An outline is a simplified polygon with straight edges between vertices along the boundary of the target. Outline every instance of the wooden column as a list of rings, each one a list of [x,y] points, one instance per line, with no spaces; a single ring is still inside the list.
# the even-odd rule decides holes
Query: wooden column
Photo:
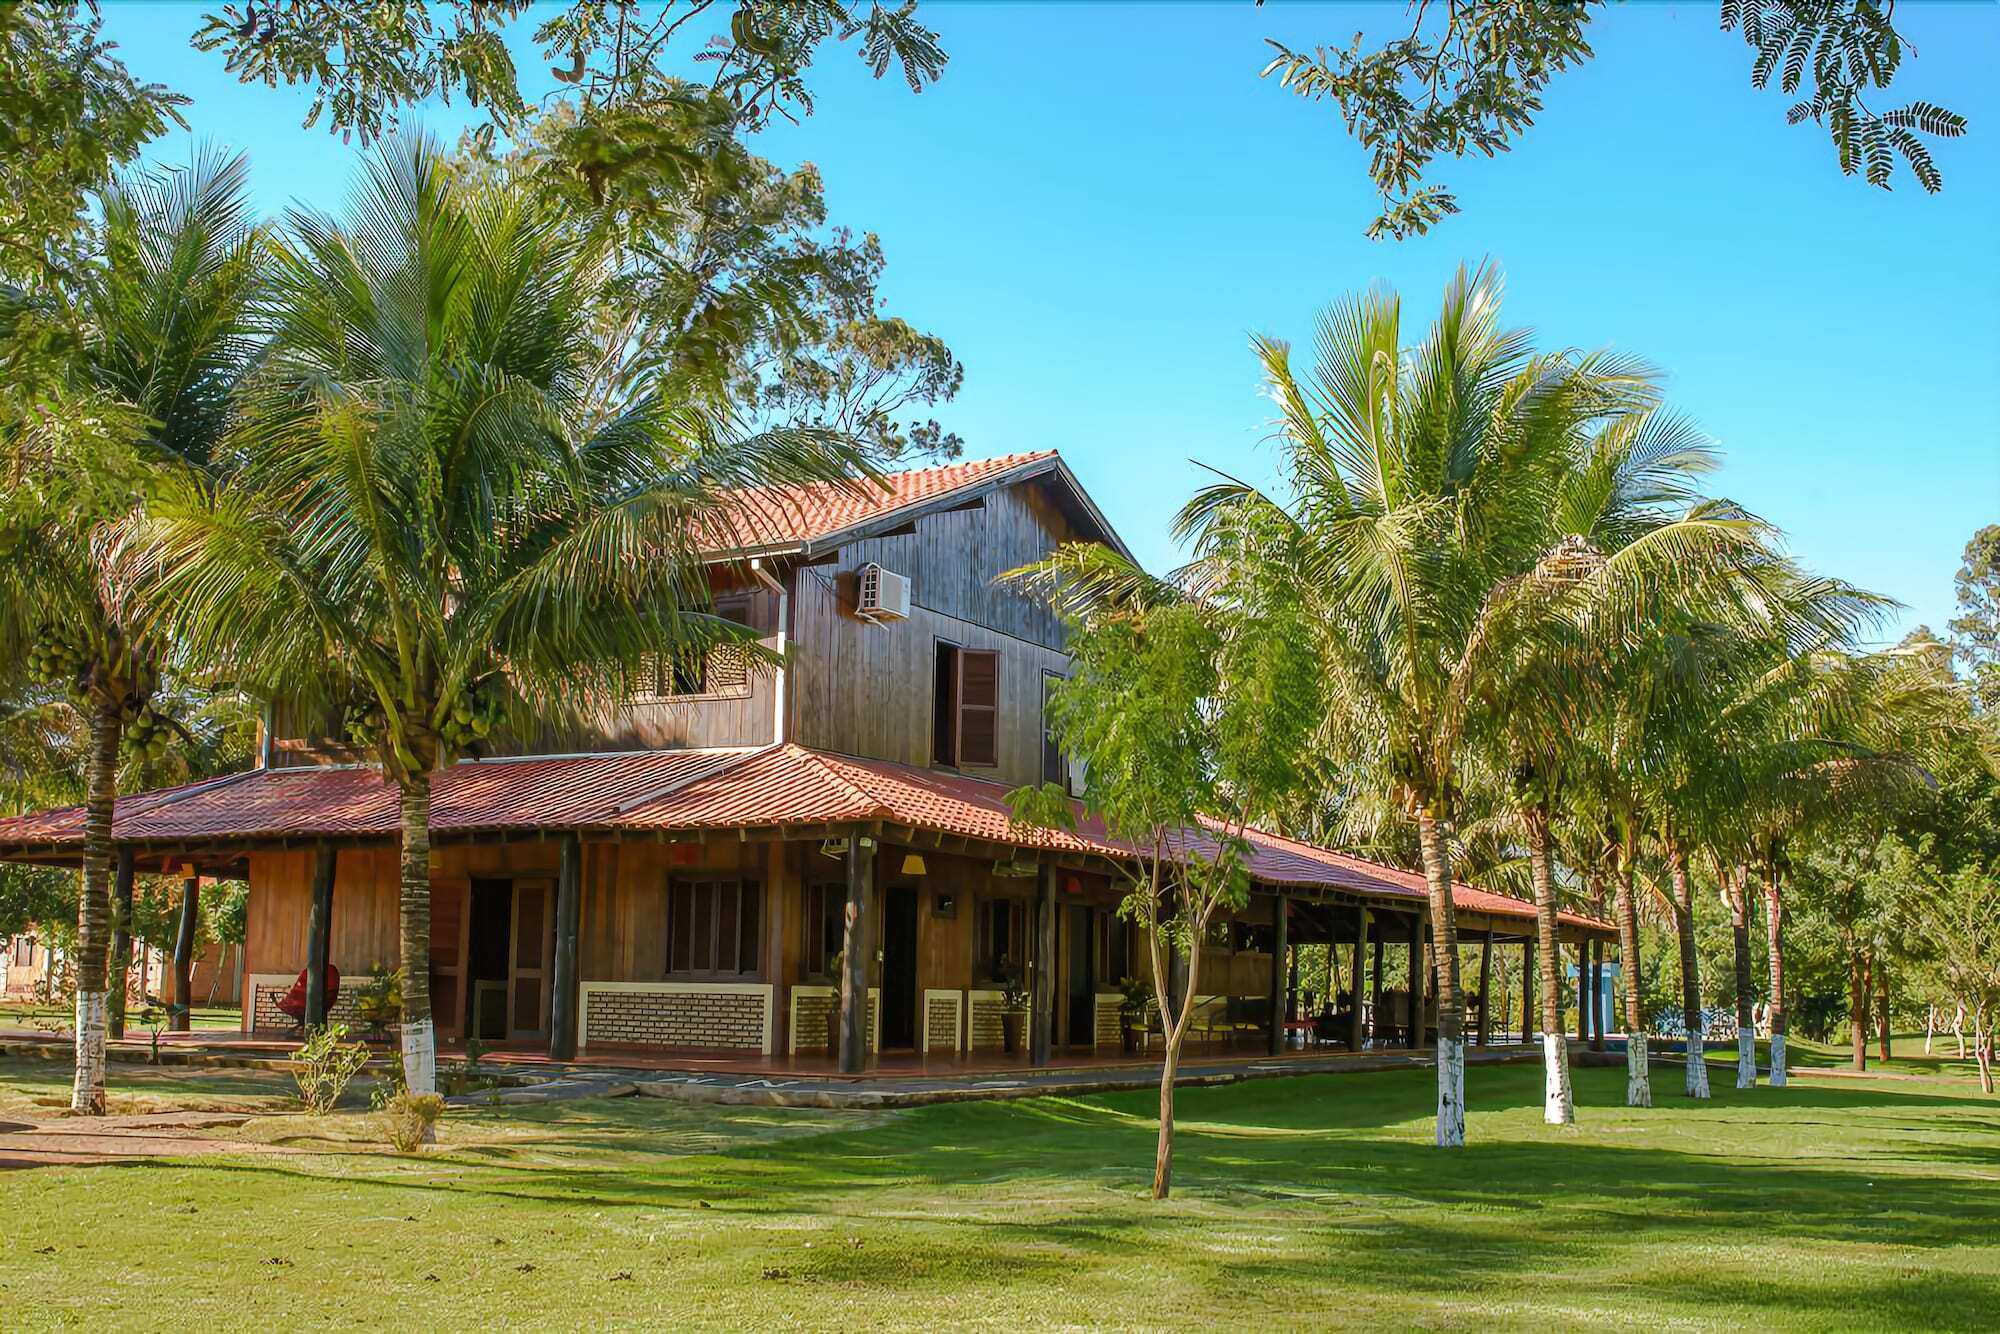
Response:
[[[304,1027],[309,1030],[323,1026],[326,1022],[327,1001],[325,981],[329,958],[331,920],[337,864],[337,850],[332,844],[322,843],[317,847],[308,919]]]
[[[191,972],[199,912],[199,876],[189,876],[183,880],[173,953],[172,974],[172,1010],[169,1020],[169,1031],[191,1032],[192,987]]]
[[[1481,947],[1479,979],[1479,1013],[1476,1042],[1478,1047],[1484,1048],[1490,1045],[1490,976],[1492,945],[1490,925]]]
[[[1383,992],[1384,976],[1384,941],[1382,932],[1378,929],[1373,940],[1371,992],[1375,1005],[1379,1007]],[[1375,1012],[1371,1011],[1369,1027],[1372,1033],[1372,1019]]]
[[[107,1031],[109,1038],[118,1039],[124,1036],[127,1006],[127,992],[132,951],[131,929],[134,891],[134,854],[129,846],[121,845],[116,848],[112,907],[113,931],[108,971]]]
[[[1057,967],[1056,927],[1057,909],[1055,894],[1056,870],[1053,864],[1045,862],[1038,867],[1035,918],[1035,940],[1030,1005],[1029,1064],[1037,1067],[1046,1066],[1050,1058],[1054,1026],[1055,978]]]
[[[573,831],[562,836],[555,910],[555,938],[551,990],[549,1058],[567,1062],[577,1055],[580,987],[578,952],[582,869],[581,838]]]
[[[1534,1010],[1534,965],[1535,945],[1533,939],[1524,939],[1522,962],[1522,1039],[1524,1043],[1532,1041]]]
[[[1591,972],[1590,1000],[1592,1017],[1591,1044],[1592,1050],[1601,1051],[1605,1049],[1605,1012],[1601,1002],[1603,973],[1603,944],[1601,940],[1593,939],[1590,946],[1592,958]]]
[[[839,1071],[849,1074],[861,1073],[866,1063],[868,966],[872,953],[872,924],[867,914],[874,894],[875,839],[856,833],[849,841],[843,939],[844,960],[839,1001],[841,1010]]]
[[[1351,1050],[1359,1051],[1363,1045],[1365,1016],[1367,1011],[1364,989],[1364,963],[1368,931],[1369,914],[1365,908],[1358,906],[1354,909],[1356,936],[1352,960],[1350,986],[1351,1004],[1349,1044]],[[1380,939],[1375,942],[1378,983],[1379,990]]]
[[[1426,1027],[1424,1020],[1428,965],[1426,942],[1426,924],[1423,915],[1419,914],[1412,919],[1412,930],[1409,955],[1409,1027],[1410,1033],[1409,1044],[1410,1050],[1421,1050],[1425,1047]]]
[[[1286,985],[1285,962],[1289,947],[1289,895],[1280,893],[1274,897],[1274,929],[1269,982],[1269,1025],[1268,1052],[1275,1057],[1284,1051],[1286,1010],[1284,1002]]]

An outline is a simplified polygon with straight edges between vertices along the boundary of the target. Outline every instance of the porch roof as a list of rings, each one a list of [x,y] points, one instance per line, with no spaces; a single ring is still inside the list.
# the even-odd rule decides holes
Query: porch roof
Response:
[[[433,776],[431,820],[435,834],[586,832],[610,835],[729,829],[770,829],[880,824],[1000,845],[1126,860],[1136,849],[1081,813],[1073,831],[1025,827],[1013,821],[1003,786],[980,779],[785,745],[773,747],[662,751],[472,761],[452,766]],[[394,838],[399,828],[398,790],[371,767],[303,767],[254,770],[216,780],[121,797],[115,807],[113,839],[142,847],[213,843],[240,845],[317,838]],[[1248,830],[1250,875],[1266,887],[1334,891],[1415,908],[1427,895],[1422,876],[1261,830]],[[74,806],[0,820],[0,857],[73,856],[82,848],[83,808]],[[1533,904],[1460,883],[1454,897],[1463,911],[1532,921]],[[1177,851],[1213,852],[1217,840],[1206,830],[1190,830]],[[1590,932],[1609,932],[1610,923],[1564,912],[1563,925]]]

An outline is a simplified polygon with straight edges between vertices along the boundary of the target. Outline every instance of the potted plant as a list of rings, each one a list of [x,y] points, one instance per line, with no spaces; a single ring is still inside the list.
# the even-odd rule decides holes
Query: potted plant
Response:
[[[388,971],[378,962],[371,966],[369,979],[356,993],[355,1008],[357,1017],[369,1026],[369,1039],[376,1041],[384,1040],[388,1025],[399,1022],[401,1014],[400,970]]]
[[[1028,1007],[1028,993],[1019,972],[1007,968],[996,977],[997,989],[1001,992],[1003,1041],[1004,1051],[1011,1054],[1020,1050],[1023,1023]]]
[[[1120,1008],[1122,1049],[1127,1055],[1136,1052],[1145,1028],[1145,1017],[1151,998],[1149,985],[1128,975],[1117,984],[1122,997]]]
[[[832,983],[832,992],[827,1009],[827,1052],[829,1059],[838,1059],[841,1033],[841,1008],[840,1001],[844,968],[844,951],[834,953],[827,966]]]

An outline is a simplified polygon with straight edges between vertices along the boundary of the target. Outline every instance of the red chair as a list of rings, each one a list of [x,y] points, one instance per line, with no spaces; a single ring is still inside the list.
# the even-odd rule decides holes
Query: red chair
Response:
[[[293,1019],[295,1026],[304,1027],[308,970],[302,968],[289,992],[274,1003],[278,1010]],[[326,967],[325,980],[325,1011],[330,1014],[339,996],[340,976],[338,969],[329,962]]]

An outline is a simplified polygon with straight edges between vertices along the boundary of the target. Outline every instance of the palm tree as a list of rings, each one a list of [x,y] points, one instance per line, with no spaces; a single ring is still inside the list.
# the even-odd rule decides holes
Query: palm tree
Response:
[[[1236,509],[1250,506],[1291,527],[1299,581],[1316,608],[1335,716],[1328,735],[1358,736],[1374,776],[1417,829],[1439,983],[1437,1144],[1464,1143],[1464,1014],[1449,847],[1463,776],[1485,702],[1507,693],[1497,683],[1575,620],[1571,605],[1590,584],[1592,565],[1562,539],[1563,490],[1594,427],[1645,397],[1637,368],[1604,356],[1532,352],[1529,333],[1500,326],[1500,275],[1486,267],[1457,274],[1429,331],[1414,347],[1403,346],[1400,301],[1384,289],[1338,302],[1321,317],[1316,330],[1317,365],[1309,377],[1295,375],[1285,343],[1257,340],[1270,396],[1278,403],[1288,496],[1282,502],[1229,478],[1196,495],[1178,521],[1212,587],[1231,577],[1213,539]],[[1695,531],[1693,527],[1630,558],[1633,568],[1666,560]]]
[[[370,752],[400,793],[401,1048],[410,1089],[434,1089],[435,1051],[429,978],[432,775],[496,725],[581,722],[613,706],[644,659],[659,653],[693,653],[748,633],[710,614],[702,548],[727,537],[721,493],[732,486],[854,477],[860,457],[829,433],[804,430],[735,438],[686,402],[646,394],[602,412],[587,389],[605,354],[592,325],[612,274],[589,230],[543,194],[455,172],[430,141],[390,142],[365,170],[345,220],[296,210],[275,249],[271,345],[244,393],[228,484],[188,486],[155,509],[157,576],[147,595],[162,624],[207,668],[309,715],[341,713],[350,737]]]
[[[166,476],[207,463],[223,434],[234,387],[255,346],[254,312],[262,260],[259,234],[247,219],[244,159],[203,153],[187,169],[136,174],[105,190],[96,256],[62,296],[62,309],[41,314],[72,331],[53,382],[14,390],[1,410],[10,487],[0,508],[0,651],[27,657],[43,678],[71,693],[86,719],[85,834],[79,906],[73,1111],[103,1114],[113,823],[121,740],[134,725],[146,736],[164,735],[153,701],[173,655],[136,615],[132,566],[125,558],[134,521]]]

